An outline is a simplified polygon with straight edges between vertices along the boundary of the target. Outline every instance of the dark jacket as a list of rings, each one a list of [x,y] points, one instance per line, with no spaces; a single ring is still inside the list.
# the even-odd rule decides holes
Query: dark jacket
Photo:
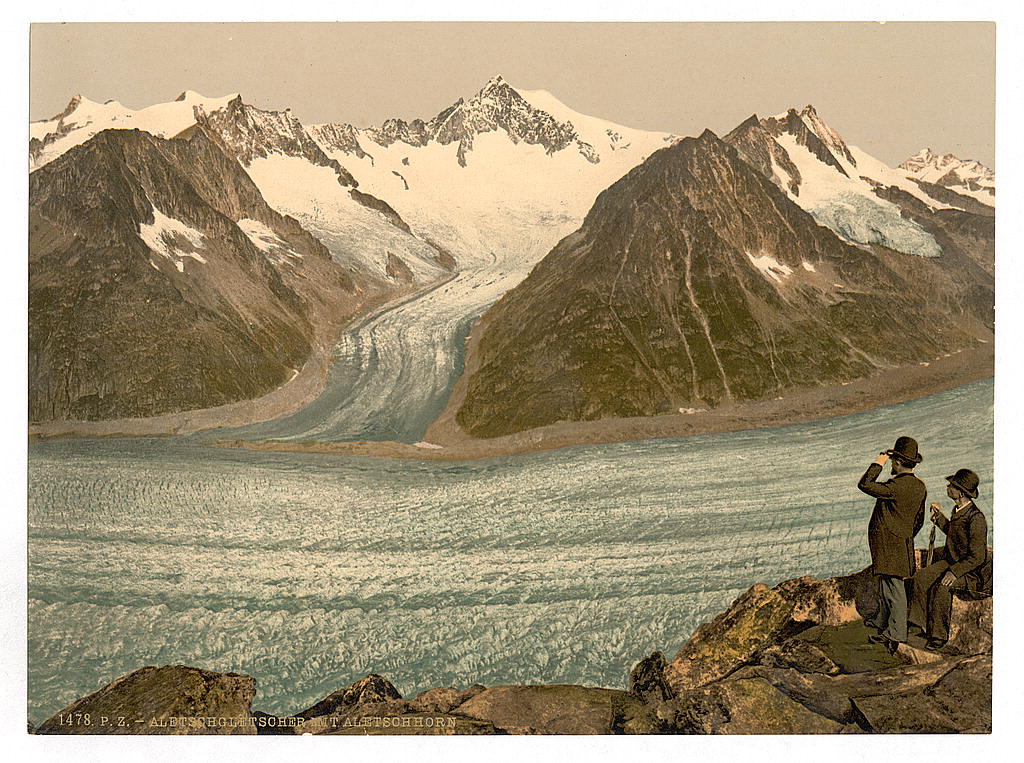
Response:
[[[906,579],[912,577],[916,568],[913,541],[914,537],[924,524],[925,506],[927,491],[924,483],[911,473],[898,475],[885,482],[876,481],[883,467],[874,462],[867,470],[858,484],[859,490],[877,498],[868,526],[868,538],[872,561],[872,572],[876,575],[888,575]]]
[[[986,518],[973,502],[963,509],[954,512],[950,519],[942,518],[936,522],[937,527],[947,536],[944,557],[950,569],[957,578],[956,587],[979,597],[990,596],[992,592],[992,568],[989,559],[987,543],[988,531]]]

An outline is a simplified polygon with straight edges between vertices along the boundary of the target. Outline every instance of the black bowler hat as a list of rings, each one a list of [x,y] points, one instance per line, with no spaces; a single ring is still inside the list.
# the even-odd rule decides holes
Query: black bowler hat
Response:
[[[923,456],[919,453],[917,441],[913,438],[908,436],[902,436],[897,439],[893,449],[885,451],[886,455],[897,458],[902,461],[917,464],[923,462]]]
[[[957,470],[954,475],[950,475],[945,478],[949,483],[971,497],[976,499],[979,495],[978,486],[980,481],[978,475],[971,470],[965,468]]]

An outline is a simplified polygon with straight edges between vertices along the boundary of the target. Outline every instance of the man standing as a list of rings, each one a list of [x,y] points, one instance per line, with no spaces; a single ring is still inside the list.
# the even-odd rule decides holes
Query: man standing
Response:
[[[943,648],[948,640],[953,598],[954,592],[962,598],[979,599],[992,595],[992,576],[987,544],[988,531],[986,518],[972,500],[978,497],[979,476],[970,469],[959,469],[955,474],[947,476],[947,495],[956,502],[948,520],[938,504],[931,504],[932,521],[947,537],[943,558],[917,572],[913,578],[913,595],[908,619],[910,623],[925,631],[930,649]]]
[[[916,568],[913,541],[914,537],[923,525],[927,491],[924,483],[913,474],[913,470],[923,459],[913,438],[901,435],[892,449],[882,452],[868,468],[858,484],[859,489],[877,499],[868,525],[868,539],[872,562],[872,572],[878,585],[878,610],[864,622],[879,632],[869,637],[870,642],[884,644],[890,652],[895,652],[898,644],[907,641],[907,597],[905,581],[913,576]],[[892,478],[883,483],[876,480],[890,457]]]

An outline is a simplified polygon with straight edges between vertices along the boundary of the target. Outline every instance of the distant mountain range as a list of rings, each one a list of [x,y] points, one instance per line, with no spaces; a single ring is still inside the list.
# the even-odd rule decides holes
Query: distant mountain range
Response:
[[[532,274],[485,315],[470,391],[458,421],[473,434],[492,435],[554,421],[652,413],[766,395],[793,384],[828,384],[963,344],[992,326],[994,175],[979,164],[924,152],[894,170],[847,143],[809,107],[762,119],[753,116],[720,140],[710,133],[680,141],[673,135],[636,130],[574,112],[545,91],[520,90],[496,76],[477,93],[428,119],[391,119],[374,128],[340,124],[302,125],[290,112],[257,110],[236,94],[210,99],[188,90],[172,102],[138,110],[75,96],[61,114],[30,126],[30,418],[34,421],[136,417],[256,397],[286,382],[347,316],[456,272],[498,261]],[[928,322],[929,333],[894,345],[883,328],[908,313]]]
[[[258,396],[288,381],[309,354],[346,317],[387,297],[437,282],[468,263],[493,261],[496,250],[526,268],[578,223],[598,192],[670,138],[579,116],[580,129],[567,121],[574,114],[546,93],[533,94],[556,118],[496,77],[467,102],[461,100],[428,122],[392,120],[377,128],[358,129],[350,125],[304,126],[288,112],[264,111],[246,104],[238,94],[210,99],[188,90],[172,102],[134,111],[114,102],[99,104],[77,95],[59,115],[30,126],[30,419],[34,421],[136,417],[209,406]]]

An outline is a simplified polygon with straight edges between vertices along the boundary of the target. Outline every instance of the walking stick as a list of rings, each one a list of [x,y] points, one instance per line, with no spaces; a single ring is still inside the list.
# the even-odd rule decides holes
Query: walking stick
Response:
[[[924,566],[927,567],[931,565],[933,557],[936,533],[936,526],[933,522],[932,525],[929,536],[929,541],[925,564]]]

